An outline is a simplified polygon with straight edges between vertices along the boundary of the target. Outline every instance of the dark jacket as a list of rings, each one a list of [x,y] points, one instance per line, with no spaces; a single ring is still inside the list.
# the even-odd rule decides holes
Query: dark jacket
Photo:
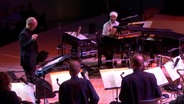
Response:
[[[19,36],[20,44],[21,51],[20,55],[21,53],[21,58],[20,62],[22,66],[30,67],[31,69],[36,67],[37,61],[36,61],[38,53],[38,46],[36,41],[34,41],[31,39],[32,37],[33,32],[25,28],[21,31],[21,32]]]
[[[0,104],[20,104],[20,101],[18,97],[14,91],[5,91],[1,92],[0,90]]]
[[[79,78],[76,76],[72,77],[71,79],[64,82],[60,85],[59,92],[59,103],[62,104],[98,104],[99,98],[99,97],[96,92],[91,83],[89,80]]]
[[[155,74],[145,72],[141,70],[136,70],[131,74],[126,76],[122,79],[120,95],[119,96],[120,101],[124,104],[138,104],[138,101],[141,100],[146,100],[150,99],[157,98],[161,97],[161,92],[159,86],[158,87],[156,79],[154,75]]]

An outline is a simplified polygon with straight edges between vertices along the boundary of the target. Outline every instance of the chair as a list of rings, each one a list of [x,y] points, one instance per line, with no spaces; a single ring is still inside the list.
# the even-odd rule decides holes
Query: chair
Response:
[[[158,100],[160,99],[156,98],[154,99],[144,100],[140,100],[138,104],[158,104]]]

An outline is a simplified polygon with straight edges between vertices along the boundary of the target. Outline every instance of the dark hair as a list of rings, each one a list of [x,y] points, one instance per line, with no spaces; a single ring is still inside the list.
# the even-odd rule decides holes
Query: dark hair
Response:
[[[71,60],[69,64],[69,69],[70,75],[74,76],[78,74],[80,72],[81,68],[81,66],[78,60]]]
[[[0,91],[12,90],[11,89],[11,80],[9,75],[5,72],[0,72]]]

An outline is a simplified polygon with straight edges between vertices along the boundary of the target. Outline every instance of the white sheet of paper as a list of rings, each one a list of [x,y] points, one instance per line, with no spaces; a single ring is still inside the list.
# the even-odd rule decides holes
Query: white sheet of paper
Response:
[[[133,71],[132,69],[124,68],[116,68],[114,69],[106,69],[100,70],[100,72],[103,82],[105,90],[106,89],[116,88],[120,88],[122,79],[121,76],[122,73],[124,72],[124,74],[122,76],[125,77],[127,75],[132,73]]]
[[[35,104],[36,99],[35,98],[34,94],[35,90],[35,86],[31,84],[27,85],[24,83],[11,83],[12,87],[11,90],[16,92],[17,96],[21,97],[22,101],[27,101],[31,102]]]
[[[150,28],[152,24],[152,21],[137,21],[139,22],[134,22],[130,24],[143,24],[141,23],[145,24],[142,26],[145,28]]]
[[[59,91],[59,85],[57,83],[57,79],[56,81],[57,77],[59,79],[58,83],[61,84],[65,81],[70,79],[71,77],[69,73],[69,71],[60,71],[58,72],[52,72],[50,73],[51,83],[53,91],[54,92],[55,91]],[[83,78],[81,74],[78,74],[79,79],[80,78]]]
[[[165,68],[170,76],[172,80],[173,81],[174,81],[179,78],[180,78],[179,74],[177,73],[177,69],[184,69],[184,64],[180,56],[178,56],[174,58],[172,63],[172,61],[170,61],[165,64],[164,65]],[[181,59],[178,61],[178,63],[174,69],[174,64],[177,58]]]
[[[106,89],[120,88],[122,79],[121,76],[121,74],[122,74],[122,76],[124,77],[132,73],[133,73],[133,69],[125,68],[116,68],[112,69],[106,69],[100,70],[100,72],[103,82],[105,90]],[[151,68],[147,70],[144,71],[146,72],[153,73],[155,76],[157,80],[157,84],[160,86],[164,85],[168,83],[168,81],[160,67],[155,67],[157,68]],[[125,74],[123,74],[122,73],[125,72],[123,73]]]
[[[151,68],[143,71],[148,72],[154,74],[157,80],[157,84],[160,86],[162,86],[168,84],[168,81],[163,72],[161,68],[159,67],[154,67],[156,68]]]

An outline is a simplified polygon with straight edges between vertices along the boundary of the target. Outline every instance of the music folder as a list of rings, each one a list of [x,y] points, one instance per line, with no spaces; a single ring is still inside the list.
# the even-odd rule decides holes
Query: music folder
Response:
[[[157,84],[160,86],[163,86],[169,83],[161,68],[160,67],[156,67],[154,68],[150,68],[146,70],[143,71],[154,74],[157,80]]]
[[[127,68],[116,68],[112,69],[106,69],[100,70],[100,72],[104,86],[105,90],[116,89],[121,87],[121,83],[122,79],[123,76],[124,77],[134,72],[132,71],[134,70]],[[168,81],[163,72],[161,68],[159,67],[154,67],[156,68],[151,68],[143,71],[154,74],[157,80],[157,84],[160,86],[166,85],[168,82]],[[122,76],[121,78],[121,74]]]
[[[164,64],[164,66],[167,71],[169,75],[172,80],[173,81],[174,81],[179,78],[180,78],[179,74],[177,73],[177,69],[184,69],[184,64],[180,56],[178,56],[174,58],[173,61],[170,61]],[[176,65],[176,62],[179,58],[179,60]]]
[[[49,74],[50,76],[52,88],[53,88],[53,93],[55,91],[59,91],[59,86],[61,86],[57,84],[61,84],[65,81],[70,79],[71,77],[69,73],[69,71],[60,71],[58,72],[52,72]],[[80,74],[78,74],[79,79],[80,78],[82,78],[84,77]],[[85,73],[85,78],[86,76],[88,80],[89,79],[87,74],[87,77]],[[58,79],[58,83],[57,81]]]
[[[105,90],[114,89],[120,88],[121,86],[121,82],[122,80],[121,73],[124,78],[125,76],[132,73],[133,71],[132,69],[124,68],[115,68],[113,69],[106,69],[100,70],[100,72],[104,86]],[[123,73],[125,74],[122,74]]]
[[[30,83],[28,85],[24,83],[11,83],[11,87],[12,85],[11,90],[16,92],[17,96],[19,96],[22,100],[23,101],[27,101],[32,103],[35,104],[36,99],[34,94],[36,86]]]

